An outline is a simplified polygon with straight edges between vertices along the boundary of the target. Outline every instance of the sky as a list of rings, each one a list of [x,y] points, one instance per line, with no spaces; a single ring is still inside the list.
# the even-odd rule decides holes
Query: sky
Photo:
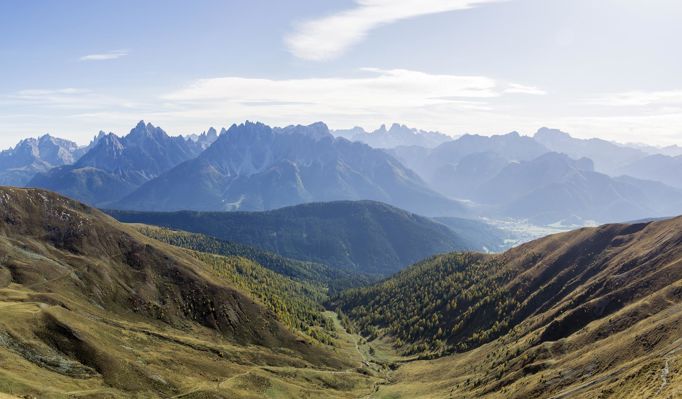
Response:
[[[191,2],[176,0],[3,0],[0,9],[0,148],[8,148],[23,138],[49,133],[85,144],[100,130],[125,135],[140,119],[160,126],[172,135],[202,132],[211,126],[221,127],[253,119],[277,126],[323,121],[333,128],[361,126],[369,130],[395,122],[454,135],[473,133],[490,135],[516,131],[530,135],[543,126],[562,129],[579,138],[599,137],[611,140],[659,145],[682,144],[682,23],[682,2],[675,0],[198,0]]]

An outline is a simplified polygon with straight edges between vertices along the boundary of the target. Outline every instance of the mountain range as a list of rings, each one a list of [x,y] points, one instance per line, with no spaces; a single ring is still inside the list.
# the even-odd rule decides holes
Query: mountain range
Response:
[[[105,206],[122,198],[144,183],[158,176],[180,163],[196,156],[201,150],[201,145],[197,142],[178,137],[171,137],[160,128],[140,121],[125,137],[119,137],[111,133],[105,135],[73,164],[63,166],[35,175],[27,185],[56,191],[75,199],[97,206]]]
[[[248,122],[240,125],[234,125],[196,158],[182,163],[142,185],[111,207],[120,209],[173,211],[178,210],[268,210],[302,203],[339,200],[370,200],[381,201],[411,211],[427,215],[465,215],[466,207],[433,191],[414,173],[388,154],[363,144],[333,137],[325,124],[319,123],[307,126],[291,126],[284,128],[272,128],[264,124]]]
[[[647,216],[667,216],[682,213],[682,192],[662,184],[625,177],[613,178],[595,171],[592,161],[586,158],[574,160],[563,154],[547,153],[532,160],[508,164],[493,177],[479,185],[473,193],[473,198],[480,203],[498,207],[492,211],[504,216],[529,220],[539,226],[559,222],[566,225],[582,225],[587,220],[595,221],[600,223],[639,219]]]
[[[70,164],[87,152],[88,147],[80,147],[74,142],[53,137],[47,134],[37,138],[30,138],[21,141],[13,148],[0,152],[0,185],[22,186],[29,182],[34,175],[40,172],[46,172],[55,167]]]
[[[608,175],[617,176],[621,168],[647,156],[646,152],[640,149],[627,146],[596,138],[588,139],[579,139],[571,137],[568,133],[563,132],[557,129],[541,128],[533,136],[534,140],[545,146],[549,150],[555,152],[563,153],[575,159],[582,158],[588,158],[592,160],[597,170]]]
[[[463,168],[470,168],[470,164],[474,163],[471,173],[478,174],[481,168],[483,173],[493,173],[509,162],[530,160],[550,151],[545,147],[528,136],[521,136],[517,131],[502,135],[484,136],[467,134],[457,139],[446,142],[432,149],[428,149],[416,147],[401,147],[388,151],[407,166],[415,171],[434,187],[440,187],[444,191],[449,192],[449,187],[458,186],[458,180],[440,182],[440,178],[463,173],[456,170],[463,161]],[[476,159],[483,157],[482,162]]]
[[[452,137],[442,133],[421,130],[394,123],[388,130],[384,124],[377,129],[369,133],[360,127],[344,130],[342,129],[330,131],[335,137],[342,137],[351,141],[357,141],[365,143],[375,148],[382,148],[386,149],[405,146],[418,146],[428,148],[432,148],[452,139]]]
[[[536,224],[584,225],[593,222],[600,223],[641,219],[643,214],[655,217],[674,215],[682,212],[682,194],[674,171],[679,169],[676,158],[659,155],[648,155],[642,151],[597,139],[587,140],[575,139],[560,131],[542,128],[532,137],[522,136],[515,132],[491,137],[468,135],[442,144],[432,149],[403,147],[388,151],[418,173],[436,190],[449,197],[474,202],[479,216],[524,219]],[[610,175],[603,170],[611,170]]]
[[[376,200],[427,216],[502,218],[522,219],[544,225],[580,225],[668,216],[682,212],[682,183],[679,179],[680,158],[653,152],[674,154],[674,147],[662,148],[619,144],[599,139],[577,139],[560,130],[541,128],[531,137],[514,132],[495,136],[464,135],[456,139],[395,124],[370,133],[358,128],[347,131],[330,131],[324,123],[280,128],[249,122],[218,131],[212,128],[200,134],[171,137],[160,128],[141,122],[124,137],[101,133],[86,147],[48,136],[23,141],[14,148],[0,153],[0,184],[46,188],[99,207],[133,210],[261,211],[304,203],[344,200]]]

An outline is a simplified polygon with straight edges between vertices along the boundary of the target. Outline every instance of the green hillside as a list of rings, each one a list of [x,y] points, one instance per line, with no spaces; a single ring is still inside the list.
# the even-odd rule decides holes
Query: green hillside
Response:
[[[379,202],[365,201],[342,201],[325,203],[312,203],[263,212],[178,212],[166,213],[123,211],[106,211],[120,221],[128,223],[140,223],[204,234],[224,240],[250,245],[289,258],[321,263],[336,268],[369,274],[390,275],[413,263],[435,254],[471,248],[467,241],[442,224]]]
[[[363,365],[363,356],[355,350],[354,338],[338,327],[332,314],[324,311],[319,302],[327,296],[323,287],[275,273],[243,257],[208,254],[175,247],[147,237],[92,208],[46,191],[0,187],[0,374],[0,393],[23,398],[156,398],[183,397],[208,398],[313,397],[356,398],[369,394],[378,377],[374,371]]]
[[[403,352],[434,360],[407,363],[399,372],[396,383],[379,391],[377,397],[406,398],[486,397],[499,398],[636,398],[655,397],[662,391],[674,397],[674,388],[670,387],[670,365],[682,360],[682,218],[648,223],[609,225],[587,228],[542,238],[498,255],[450,254],[433,257],[373,286],[348,290],[333,299],[330,305],[338,308],[376,345],[389,342]]]
[[[262,266],[279,274],[301,281],[325,287],[323,290],[332,294],[339,292],[344,289],[368,284],[376,279],[372,276],[336,269],[314,262],[300,261],[280,256],[271,252],[265,251],[252,246],[225,241],[201,234],[193,233],[146,225],[134,225],[140,232],[147,236],[169,244],[201,252],[227,256],[237,256],[249,259]]]

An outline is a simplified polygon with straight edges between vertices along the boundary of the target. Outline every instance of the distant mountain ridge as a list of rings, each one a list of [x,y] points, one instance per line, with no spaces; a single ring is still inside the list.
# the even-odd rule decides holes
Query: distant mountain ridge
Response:
[[[283,128],[272,128],[264,124],[248,122],[240,125],[234,125],[195,159],[182,163],[145,184],[111,206],[120,209],[175,211],[180,210],[218,211],[231,210],[268,210],[302,203],[341,200],[378,200],[417,213],[429,215],[464,215],[468,212],[464,206],[433,191],[414,173],[390,155],[361,143],[333,137],[324,123],[318,123],[307,126],[296,125]]]
[[[514,132],[490,136],[466,134],[456,139],[436,132],[427,132],[397,124],[368,133],[360,128],[332,131],[323,123],[275,127],[249,122],[223,129],[210,128],[199,134],[170,137],[160,128],[141,122],[125,137],[100,132],[86,148],[49,136],[23,141],[14,148],[0,153],[0,184],[40,187],[56,191],[99,207],[164,211],[187,210],[212,211],[274,209],[304,203],[343,200],[377,200],[426,216],[523,218],[540,223],[579,225],[583,223],[616,221],[665,216],[678,210],[677,202],[682,185],[678,171],[682,165],[680,156],[673,157],[678,148],[620,144],[600,139],[579,139],[557,129],[541,128],[531,137]],[[563,168],[558,157],[550,166],[539,159],[549,153],[561,153],[574,160],[587,158],[595,169],[574,174],[548,174],[549,170],[532,170],[549,166]],[[537,190],[520,195],[521,187],[535,175],[542,175],[544,180],[533,182]],[[558,204],[565,204],[564,212],[557,212]]]
[[[46,134],[37,138],[24,139],[13,148],[0,152],[0,185],[10,185],[21,186],[27,183],[36,173],[45,172],[54,167],[70,164],[76,161],[87,151],[87,147],[79,147],[76,143]]]
[[[227,131],[223,128],[219,134],[215,128],[212,127],[200,134],[191,134],[186,136],[186,139],[194,143],[203,151],[216,141],[219,135],[223,134]]]
[[[623,221],[651,217],[668,216],[682,212],[682,192],[673,186],[680,186],[678,159],[657,155],[648,156],[640,150],[598,139],[585,140],[572,138],[568,133],[542,127],[534,137],[522,136],[515,132],[489,137],[469,135],[444,143],[433,149],[397,148],[389,151],[424,178],[434,189],[449,197],[472,201],[477,205],[479,214],[486,217],[525,219],[535,224],[546,225],[552,224],[575,225]],[[632,160],[639,160],[627,169],[621,166]],[[636,178],[613,175],[626,174]]]
[[[426,131],[408,127],[397,123],[393,123],[388,130],[385,125],[372,132],[368,132],[360,127],[355,127],[351,129],[346,129],[332,130],[332,134],[338,137],[342,137],[352,141],[357,141],[365,143],[375,148],[393,148],[403,146],[419,146],[428,148],[432,148],[452,139],[452,137],[439,132],[430,131]]]
[[[637,219],[631,216],[639,215],[639,219],[647,216],[666,216],[682,213],[682,192],[661,184],[629,178],[611,178],[605,174],[596,172],[590,159],[573,160],[564,154],[548,153],[533,160],[509,164],[494,177],[479,187],[475,193],[475,199],[482,203],[493,203],[501,206],[499,211],[502,215],[530,220],[538,224],[549,224],[560,222],[579,225],[590,220],[600,223]]]
[[[154,178],[176,165],[197,155],[201,150],[197,144],[182,137],[170,137],[160,128],[140,121],[125,137],[119,137],[112,133],[101,135],[96,143],[75,164],[60,167],[37,175],[28,183],[28,186],[49,189],[96,206],[101,206],[114,202],[131,192],[145,182]]]
[[[617,174],[618,169],[637,160],[644,158],[647,154],[642,150],[624,145],[618,144],[605,140],[596,138],[588,139],[579,139],[571,137],[568,133],[563,132],[557,129],[551,129],[543,127],[537,131],[533,137],[536,141],[547,147],[550,151],[563,153],[573,158],[582,158],[584,157],[592,159],[598,171],[611,175]]]
[[[671,156],[659,154],[653,154],[637,160],[618,169],[618,173],[641,179],[657,181],[668,185],[674,187],[682,189],[682,155],[675,156]]]
[[[415,171],[433,186],[441,186],[436,176],[446,174],[464,158],[477,154],[493,154],[508,162],[528,160],[535,158],[549,151],[546,147],[527,136],[522,136],[517,132],[512,132],[507,134],[490,136],[485,136],[466,134],[455,140],[445,142],[434,148],[427,151],[416,151],[410,148],[397,148],[389,152]]]

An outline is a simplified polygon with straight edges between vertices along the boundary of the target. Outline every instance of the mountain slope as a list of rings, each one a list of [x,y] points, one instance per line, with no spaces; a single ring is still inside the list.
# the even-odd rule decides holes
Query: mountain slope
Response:
[[[380,203],[368,201],[341,201],[339,202],[306,204],[264,212],[186,212],[164,213],[125,211],[106,211],[120,221],[130,223],[144,223],[204,234],[226,240],[254,246],[286,257],[322,263],[337,268],[375,274],[389,275],[416,261],[437,253],[469,248],[465,238],[459,236],[443,225],[426,218]]]
[[[516,242],[516,236],[511,232],[502,230],[479,220],[449,217],[438,217],[432,219],[443,224],[449,228],[468,243],[466,247],[481,252],[500,252],[511,247],[511,243]]]
[[[53,137],[47,134],[36,139],[32,138],[23,140],[13,148],[0,152],[0,185],[24,186],[39,172],[45,172],[54,167],[71,164],[80,158],[85,150],[73,142]]]
[[[477,152],[463,156],[457,163],[448,163],[437,169],[432,177],[432,181],[439,187],[439,191],[447,195],[457,198],[471,198],[473,193],[480,189],[485,183],[494,177],[511,163],[508,159],[494,152]]]
[[[548,153],[532,160],[508,165],[494,177],[479,185],[473,197],[475,201],[499,206],[499,214],[508,217],[528,219],[537,224],[550,224],[558,222],[566,224],[581,224],[585,221],[610,222],[633,220],[649,217],[668,216],[682,212],[682,192],[658,183],[629,178],[612,178],[604,174],[594,171],[591,160],[587,159],[573,160],[564,154]]]
[[[442,354],[468,351],[431,362],[416,362],[401,369],[397,384],[382,393],[392,397],[497,397],[501,398],[598,397],[630,398],[668,396],[680,388],[680,381],[669,377],[667,385],[661,383],[660,370],[682,359],[682,217],[665,221],[627,225],[607,225],[597,228],[587,228],[543,238],[494,256],[451,254],[434,257],[372,287],[349,290],[334,301],[367,334],[390,337],[407,352]]]
[[[673,157],[664,155],[654,154],[638,160],[619,168],[617,172],[620,174],[626,175],[641,179],[656,181],[677,188],[682,188],[682,156]]]
[[[300,283],[276,274],[242,258],[218,256],[187,251],[150,239],[96,210],[46,191],[0,188],[0,358],[3,362],[0,378],[1,391],[24,396],[61,397],[80,395],[95,397],[168,397],[181,394],[202,397],[259,397],[266,388],[277,397],[313,396],[323,388],[332,397],[355,396],[350,392],[370,385],[372,378],[348,369],[352,365],[324,345],[305,338],[332,326],[313,327],[328,320]],[[338,384],[334,373],[343,373],[346,383]]]
[[[262,250],[252,246],[222,240],[201,234],[193,233],[146,225],[134,225],[140,232],[147,236],[169,244],[201,252],[227,256],[237,256],[249,259],[276,273],[298,280],[322,286],[325,292],[335,293],[347,288],[364,285],[374,280],[368,276],[334,268],[318,263],[297,260],[283,257],[274,253]]]
[[[308,126],[291,126],[284,128],[274,128],[258,123],[247,123],[238,126],[234,125],[197,158],[182,164],[144,185],[112,207],[120,209],[176,211],[181,210],[218,211],[225,210],[265,210],[315,201],[354,200],[366,199],[386,202],[412,211],[432,215],[459,215],[467,213],[465,207],[432,191],[415,174],[389,155],[363,144],[334,138],[324,124],[319,123]]]
[[[101,206],[112,202],[123,197],[145,182],[161,174],[176,165],[196,156],[200,150],[199,146],[181,137],[169,137],[162,129],[140,121],[127,136],[121,138],[111,133],[103,136],[74,164],[53,169],[45,173],[38,174],[29,182],[28,186],[48,189],[91,204]]]

